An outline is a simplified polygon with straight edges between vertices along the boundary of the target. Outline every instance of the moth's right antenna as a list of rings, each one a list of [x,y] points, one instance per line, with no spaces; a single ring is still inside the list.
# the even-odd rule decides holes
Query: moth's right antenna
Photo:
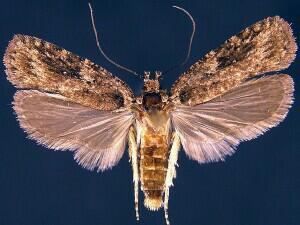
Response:
[[[97,46],[100,52],[105,58],[107,60],[114,65],[119,68],[124,70],[137,76],[141,78],[141,76],[136,72],[132,70],[117,63],[108,57],[103,50],[100,45],[98,37],[98,32],[97,32],[94,20],[93,10],[91,5],[92,4],[88,3],[90,11],[90,13],[93,29],[95,36]]]
[[[163,74],[165,74],[169,72],[170,71],[171,71],[176,68],[184,65],[188,60],[190,56],[191,48],[193,40],[196,27],[195,21],[194,20],[190,13],[186,10],[178,6],[174,5],[173,7],[182,11],[188,16],[192,23],[193,30],[192,31],[189,42],[187,54],[183,62],[180,63],[174,66],[173,66],[162,73]]]

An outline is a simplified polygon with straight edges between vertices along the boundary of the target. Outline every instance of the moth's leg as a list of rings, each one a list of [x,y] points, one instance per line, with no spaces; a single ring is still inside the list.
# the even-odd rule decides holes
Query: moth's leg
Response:
[[[125,107],[120,108],[112,111],[115,113],[123,112],[129,110]]]
[[[130,127],[129,132],[128,140],[129,150],[129,154],[133,172],[134,191],[135,203],[136,219],[139,220],[138,203],[138,185],[139,181],[138,164],[138,152],[137,154],[138,149],[137,148],[136,135],[133,127]]]
[[[176,176],[176,170],[175,166],[177,165],[178,167],[177,161],[178,157],[178,153],[180,149],[180,140],[179,136],[175,131],[173,134],[172,141],[172,145],[169,156],[168,167],[165,184],[164,197],[164,206],[165,218],[167,225],[169,225],[168,210],[169,193],[169,189],[173,184],[173,178],[177,177]]]

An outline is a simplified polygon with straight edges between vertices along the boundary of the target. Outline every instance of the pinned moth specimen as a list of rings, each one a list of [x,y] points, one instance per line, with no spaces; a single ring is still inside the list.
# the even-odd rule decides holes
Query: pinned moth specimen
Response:
[[[34,37],[23,35],[15,35],[8,45],[4,58],[8,80],[19,89],[14,96],[13,106],[20,124],[30,138],[51,149],[73,151],[75,160],[83,167],[92,170],[103,171],[116,165],[123,155],[127,144],[133,173],[136,215],[138,220],[138,193],[139,185],[144,194],[144,205],[151,210],[157,210],[164,206],[166,220],[169,224],[167,212],[169,195],[169,189],[176,174],[175,169],[179,151],[181,147],[188,157],[201,163],[218,161],[233,153],[240,142],[255,138],[276,125],[284,119],[293,101],[293,80],[289,75],[283,74],[263,75],[269,72],[279,71],[288,67],[294,59],[297,47],[289,24],[279,16],[264,19],[248,27],[235,36],[230,38],[218,48],[210,52],[190,67],[174,84],[169,93],[160,89],[160,72],[156,72],[153,80],[147,71],[144,76],[144,85],[141,96],[135,96],[130,88],[121,80],[103,68],[91,62],[55,45]]]

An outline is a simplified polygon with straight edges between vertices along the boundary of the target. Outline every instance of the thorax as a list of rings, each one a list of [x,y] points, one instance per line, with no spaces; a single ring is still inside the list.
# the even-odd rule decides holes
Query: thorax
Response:
[[[141,116],[139,121],[138,121],[140,129],[141,141],[141,147],[153,145],[158,146],[164,145],[168,145],[169,134],[170,128],[170,121],[168,113],[164,111],[160,110],[161,111],[150,112],[152,113],[144,112]]]

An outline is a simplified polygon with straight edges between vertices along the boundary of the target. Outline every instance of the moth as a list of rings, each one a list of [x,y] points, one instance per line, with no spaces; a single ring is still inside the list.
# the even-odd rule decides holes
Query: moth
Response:
[[[276,125],[285,118],[293,101],[293,80],[289,75],[276,73],[271,75],[265,73],[280,71],[288,67],[295,58],[297,47],[289,24],[279,16],[267,18],[255,23],[229,39],[218,48],[210,52],[191,66],[173,85],[169,93],[160,89],[161,72],[156,72],[153,78],[149,72],[144,73],[144,86],[140,96],[135,96],[129,86],[105,69],[58,46],[34,37],[23,35],[15,35],[9,43],[4,58],[7,78],[18,90],[14,96],[13,105],[18,121],[29,137],[45,147],[56,150],[71,150],[74,154],[74,159],[82,166],[90,170],[104,171],[116,165],[123,155],[127,144],[133,173],[134,192],[136,216],[139,220],[138,207],[138,199],[139,185],[144,195],[144,205],[151,210],[157,210],[164,207],[166,223],[169,224],[168,213],[169,190],[176,175],[178,152],[182,148],[188,157],[200,163],[205,163],[224,160],[226,156],[233,154],[240,142],[255,138]]]

